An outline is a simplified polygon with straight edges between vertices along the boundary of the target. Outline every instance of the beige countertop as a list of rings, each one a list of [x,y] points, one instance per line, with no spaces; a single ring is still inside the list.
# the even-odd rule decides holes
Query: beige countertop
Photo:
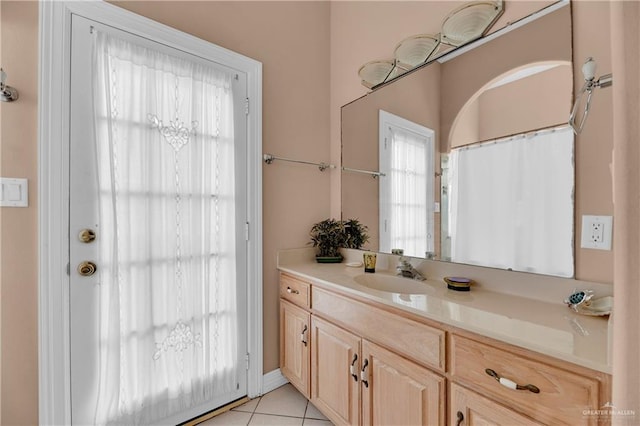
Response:
[[[590,317],[575,313],[560,301],[552,303],[476,287],[469,292],[460,292],[449,290],[444,282],[439,280],[427,280],[420,283],[425,286],[423,294],[405,294],[377,290],[362,284],[365,275],[363,267],[348,267],[346,263],[332,264],[318,264],[306,249],[280,251],[278,259],[278,270],[292,274],[321,286],[338,290],[416,314],[423,317],[592,369],[611,374],[610,339],[610,328],[608,317]],[[386,276],[392,279],[402,279],[395,276],[395,270],[375,270],[376,279]]]

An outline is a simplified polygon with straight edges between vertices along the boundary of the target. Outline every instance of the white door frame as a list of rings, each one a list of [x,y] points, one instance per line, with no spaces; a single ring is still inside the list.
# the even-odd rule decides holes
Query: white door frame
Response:
[[[259,62],[102,1],[40,2],[39,47],[38,221],[39,231],[39,422],[44,425],[71,423],[69,303],[69,276],[68,271],[69,239],[69,111],[71,14],[77,14],[201,57],[210,58],[247,74],[250,111],[248,118],[248,147],[247,151],[249,236],[248,251],[248,349],[250,356],[248,370],[248,397],[262,395],[263,381],[262,293],[262,97],[262,64]]]

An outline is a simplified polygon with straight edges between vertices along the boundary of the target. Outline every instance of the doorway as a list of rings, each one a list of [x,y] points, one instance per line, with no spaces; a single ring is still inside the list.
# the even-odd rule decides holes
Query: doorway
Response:
[[[72,424],[114,422],[139,423],[178,423],[246,395],[253,397],[261,394],[261,255],[260,178],[254,167],[260,164],[260,105],[248,109],[252,96],[259,100],[260,63],[158,25],[110,5],[72,3],[43,5],[43,16],[53,41],[61,41],[58,52],[70,59],[56,68],[55,49],[44,53],[42,80],[63,81],[70,95],[54,98],[58,88],[43,87],[41,109],[48,118],[58,115],[60,119],[41,124],[41,159],[49,154],[41,166],[41,270],[40,418],[43,423]],[[66,266],[63,278],[56,264],[63,262]],[[140,63],[152,56],[154,66]],[[140,78],[153,85],[141,87]]]

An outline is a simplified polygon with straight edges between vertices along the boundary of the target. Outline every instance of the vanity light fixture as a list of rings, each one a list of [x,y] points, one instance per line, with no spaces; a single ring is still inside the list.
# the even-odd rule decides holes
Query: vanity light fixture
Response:
[[[589,112],[593,90],[598,87],[603,88],[611,86],[613,81],[612,74],[606,74],[595,80],[596,62],[592,57],[588,57],[582,67],[582,72],[584,76],[585,82],[577,96],[570,115],[569,123],[576,135],[580,134],[583,129]],[[576,122],[578,107],[585,93],[587,93],[587,96],[581,121],[578,125]]]
[[[398,68],[393,60],[376,60],[365,63],[359,70],[358,73],[364,86],[370,89],[377,85],[395,77],[399,75],[403,72]]]
[[[394,56],[396,61],[396,65],[406,70],[409,70],[426,62],[437,50],[441,41],[441,34],[434,35],[424,34],[420,34],[409,37],[401,41],[396,47],[394,51]]]
[[[454,10],[444,19],[440,33],[434,35],[428,34],[420,34],[409,37],[401,41],[394,49],[394,60],[378,60],[365,63],[358,71],[363,86],[371,89],[425,63],[431,59],[439,52],[443,51],[442,46],[458,47],[484,36],[504,12],[504,4],[502,0],[494,1],[475,1],[465,4]]]
[[[5,84],[6,79],[7,75],[5,71],[0,67],[0,101],[7,102],[11,102],[17,100],[19,96],[16,89]]]
[[[466,4],[452,11],[444,20],[442,26],[442,41],[447,44],[457,47],[482,37],[504,12],[503,0],[497,1],[477,1]]]

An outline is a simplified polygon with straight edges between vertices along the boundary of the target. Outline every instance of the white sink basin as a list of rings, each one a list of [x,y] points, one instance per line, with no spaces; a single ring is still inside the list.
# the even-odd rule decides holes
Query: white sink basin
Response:
[[[389,275],[375,274],[364,274],[353,277],[358,284],[372,289],[391,293],[406,294],[426,294],[431,291],[428,285],[421,281]]]

